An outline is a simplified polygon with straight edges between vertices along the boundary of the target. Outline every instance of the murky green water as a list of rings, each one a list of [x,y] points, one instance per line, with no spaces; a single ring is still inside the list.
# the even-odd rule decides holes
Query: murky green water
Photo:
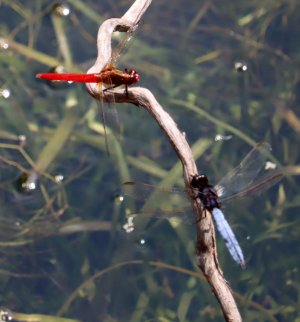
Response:
[[[95,39],[99,25],[107,18],[121,16],[130,5],[131,1],[69,1],[65,2],[72,12],[65,17],[54,15],[51,1],[0,1],[0,38],[9,38],[9,49],[1,41],[0,63],[0,193],[1,307],[24,314],[14,316],[15,321],[63,321],[58,316],[71,319],[65,321],[223,321],[222,313],[207,283],[192,273],[197,271],[194,256],[195,226],[183,223],[172,223],[165,219],[141,220],[133,234],[126,234],[122,228],[126,220],[125,212],[134,207],[133,203],[118,203],[122,183],[129,180],[158,184],[164,182],[166,187],[183,184],[180,164],[170,145],[150,115],[136,106],[116,104],[119,116],[122,135],[120,144],[109,139],[110,157],[106,152],[99,106],[88,94],[82,84],[51,86],[34,75],[61,63],[71,71],[87,71],[96,55]],[[119,67],[135,68],[141,75],[140,85],[149,89],[175,120],[196,152],[198,169],[209,176],[214,184],[241,160],[256,142],[268,141],[272,146],[273,162],[281,164],[286,177],[277,185],[255,198],[224,204],[224,210],[243,248],[248,268],[243,271],[232,261],[221,239],[217,235],[219,262],[233,290],[238,293],[238,304],[245,321],[299,321],[299,189],[298,185],[300,125],[297,108],[300,102],[298,65],[299,57],[299,4],[295,1],[261,2],[175,1],[169,2],[155,1],[145,14],[139,28],[118,62]],[[19,177],[25,172],[30,175],[33,191],[28,193],[19,192],[27,177]],[[216,135],[221,135],[229,140],[215,141]],[[33,169],[43,174],[36,177]],[[190,270],[184,273],[179,268]]]

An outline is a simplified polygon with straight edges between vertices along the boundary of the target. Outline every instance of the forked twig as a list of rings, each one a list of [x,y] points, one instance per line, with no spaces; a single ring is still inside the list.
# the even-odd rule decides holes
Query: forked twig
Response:
[[[202,206],[199,198],[195,199],[191,194],[190,198],[197,221],[197,238],[195,250],[196,260],[198,266],[204,274],[220,304],[222,310],[226,321],[242,321],[236,304],[229,286],[223,275],[222,271],[218,263],[217,257],[214,227],[210,213],[207,212],[203,217]],[[191,188],[190,183],[192,176],[198,173],[196,165],[189,145],[184,134],[180,131],[172,118],[162,107],[156,100],[153,94],[148,89],[139,87],[128,88],[128,95],[123,91],[114,91],[113,93],[115,102],[121,103],[125,102],[140,106],[147,110],[156,121],[170,142],[174,149],[183,166],[183,175],[186,188]],[[110,19],[106,21],[100,26],[97,37],[98,55],[95,64],[89,69],[88,73],[93,73],[100,72],[106,64],[110,61],[111,55],[111,39],[112,33],[116,30],[120,30],[125,31],[132,27],[132,23],[138,22],[143,14],[151,3],[151,0],[136,0],[123,17],[119,19]],[[100,93],[96,84],[90,83],[86,85],[89,92],[94,98],[101,98],[104,93]],[[192,189],[187,190],[192,191]]]

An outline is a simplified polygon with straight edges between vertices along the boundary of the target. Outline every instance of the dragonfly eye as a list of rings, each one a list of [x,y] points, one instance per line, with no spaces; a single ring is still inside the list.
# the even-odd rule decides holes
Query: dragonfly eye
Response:
[[[191,182],[192,187],[195,188],[199,189],[203,187],[203,186],[207,186],[208,184],[208,179],[206,175],[200,174],[202,175],[194,175]]]
[[[139,81],[140,79],[140,75],[135,71],[137,70],[131,69],[128,72],[128,73],[131,79],[131,83],[135,83]]]
[[[136,73],[133,77],[135,82],[137,82],[141,79],[140,78],[139,74]]]

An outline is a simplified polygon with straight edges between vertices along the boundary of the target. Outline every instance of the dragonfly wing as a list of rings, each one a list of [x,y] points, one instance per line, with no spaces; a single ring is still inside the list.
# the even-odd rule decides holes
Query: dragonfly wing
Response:
[[[132,38],[134,32],[137,27],[137,25],[136,25],[132,27],[126,32],[126,33],[125,37],[123,39],[113,51],[110,62],[110,64],[115,64],[118,59],[125,48]]]
[[[186,208],[176,209],[170,210],[154,209],[150,211],[133,212],[128,214],[127,216],[129,217],[140,218],[154,218],[161,219],[176,218],[181,220],[187,223],[191,224],[195,223],[196,219],[192,219],[191,209],[192,208],[188,207]]]
[[[216,190],[221,200],[225,199],[229,196],[233,195],[243,190],[247,187],[252,184],[252,183],[264,166],[267,158],[266,155],[271,149],[270,144],[266,143],[259,144],[250,151],[237,167],[230,171],[215,187]]]
[[[222,202],[230,200],[236,198],[248,197],[252,195],[258,194],[268,189],[277,183],[283,178],[283,174],[279,171],[274,170],[269,173],[268,173],[254,182],[243,190],[234,194],[230,195],[225,194],[227,195],[224,197],[219,198]]]
[[[105,89],[103,83],[97,83],[99,93],[102,93],[99,99],[99,108],[104,131],[105,142],[105,146],[108,157],[110,154],[111,145],[112,147],[116,138],[120,142],[121,134],[120,125],[118,113],[116,107],[114,103],[114,96],[110,97],[110,102],[105,102],[105,93],[106,87]]]
[[[121,131],[120,120],[119,115],[116,108],[116,105],[111,103],[106,104],[108,105],[106,109],[107,116],[106,118],[108,126],[110,127],[113,133],[118,141],[121,141]]]
[[[105,143],[105,147],[107,155],[109,156],[110,154],[108,139],[108,134],[110,133],[110,129],[107,128],[106,114],[104,106],[104,103],[102,98],[99,98],[98,104],[101,117],[101,119],[103,127],[103,131]],[[100,81],[97,85],[99,93],[102,93],[103,91],[103,83],[101,82]],[[101,95],[102,97],[102,94]]]
[[[230,226],[225,218],[223,213],[220,209],[216,208],[212,209],[212,214],[216,224],[218,230],[220,234],[224,240],[227,247],[231,255],[235,262],[239,264],[242,268],[245,268],[245,262],[242,250]]]
[[[131,27],[127,30],[125,37],[123,39],[119,44],[113,51],[110,63],[114,64],[116,61],[120,56],[125,47],[126,47],[132,38],[134,33],[139,25],[140,19],[140,15],[138,15],[136,19],[137,20],[133,22]],[[145,2],[145,4],[141,11],[142,11],[146,10],[147,2]]]
[[[125,196],[129,196],[137,200],[145,201],[142,211],[135,214],[141,217],[149,217],[162,218],[179,217],[183,218],[192,217],[191,215],[192,213],[190,204],[184,189],[177,188],[167,189],[162,188],[154,186],[149,184],[133,182],[125,182],[123,185],[123,191]]]
[[[175,196],[182,197],[182,199],[186,200],[187,198],[185,189],[181,188],[174,188],[174,187],[170,189],[166,188],[166,189],[153,185],[149,184],[130,181],[128,182],[123,183],[123,188],[124,194],[133,197],[134,199],[141,200],[141,201],[146,200],[151,197],[151,195],[155,193],[159,193],[163,198],[169,198],[175,195]]]

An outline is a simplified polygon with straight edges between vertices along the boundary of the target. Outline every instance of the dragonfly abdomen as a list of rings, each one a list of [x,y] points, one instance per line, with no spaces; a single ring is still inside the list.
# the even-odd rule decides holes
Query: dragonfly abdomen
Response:
[[[216,208],[214,208],[211,213],[212,213],[214,219],[218,230],[220,234],[224,240],[227,247],[232,257],[242,268],[246,267],[243,253],[241,248],[230,226],[225,218],[223,213],[220,209]]]
[[[201,191],[200,189],[199,192],[198,197],[199,197],[203,204],[204,208],[211,212],[215,208],[220,208],[220,204],[218,200],[218,198],[212,187],[209,186],[205,188]]]

